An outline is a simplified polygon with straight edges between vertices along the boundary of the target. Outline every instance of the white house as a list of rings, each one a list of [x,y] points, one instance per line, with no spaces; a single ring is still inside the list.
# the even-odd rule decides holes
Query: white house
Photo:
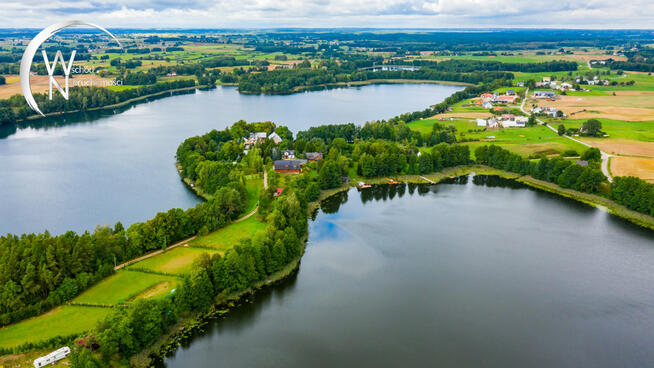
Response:
[[[43,367],[47,365],[54,364],[60,360],[64,359],[65,357],[69,355],[71,350],[67,345],[47,355],[35,359],[33,363],[35,368],[39,368]]]
[[[477,126],[480,127],[486,127],[487,125],[487,120],[485,119],[476,119]]]
[[[486,109],[490,109],[493,108],[493,104],[492,103],[487,101],[482,104],[482,108]]]

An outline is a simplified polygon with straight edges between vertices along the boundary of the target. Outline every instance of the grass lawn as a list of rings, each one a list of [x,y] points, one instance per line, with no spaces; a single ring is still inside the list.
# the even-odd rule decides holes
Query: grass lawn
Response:
[[[0,329],[0,347],[11,347],[23,344],[29,342],[36,342],[49,339],[58,336],[65,336],[83,332],[94,328],[98,322],[111,312],[112,308],[85,307],[71,306],[60,306],[47,313]]]
[[[164,295],[177,286],[178,279],[174,277],[139,272],[121,271],[103,280],[89,289],[73,300],[73,302],[81,303],[102,304],[113,304],[126,302],[151,288],[156,287],[162,291],[158,294],[154,295],[148,295],[148,297],[154,297]]]
[[[193,261],[203,253],[211,253],[212,251],[206,249],[180,246],[173,249],[133,264],[127,268],[146,269],[158,272],[173,274],[185,274],[190,273],[192,267]]]
[[[654,120],[650,121],[636,121],[632,122],[600,118],[598,119],[602,124],[602,131],[606,132],[611,138],[621,138],[649,142],[654,142]],[[559,122],[551,123],[554,125],[563,124],[567,128],[573,128],[578,129],[589,119],[567,119]]]
[[[232,224],[224,228],[210,234],[195,239],[188,244],[192,247],[195,246],[211,247],[223,252],[237,244],[242,239],[252,237],[254,233],[265,228],[266,224],[260,220],[255,216],[253,216],[241,222]]]
[[[263,175],[253,175],[252,178],[248,178],[246,182],[246,187],[248,195],[248,201],[246,207],[245,214],[247,214],[254,210],[258,204],[260,191],[263,189]]]

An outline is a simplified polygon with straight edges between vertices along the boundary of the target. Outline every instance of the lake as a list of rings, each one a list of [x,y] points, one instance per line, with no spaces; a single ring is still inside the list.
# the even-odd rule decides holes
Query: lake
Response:
[[[224,319],[211,322],[202,333],[164,362],[167,368],[209,367],[644,367],[654,363],[654,245],[654,233],[626,222],[604,211],[548,193],[534,190],[516,182],[491,176],[468,176],[433,186],[423,185],[378,186],[358,192],[354,189],[325,201],[319,214],[310,225],[309,241],[298,274],[257,294],[252,301],[232,310]]]
[[[363,123],[368,120],[385,119],[407,112],[419,110],[440,102],[463,87],[437,84],[380,84],[358,87],[332,89],[286,95],[242,95],[233,87],[221,87],[152,100],[120,111],[96,112],[30,122],[30,127],[19,129],[3,129],[0,137],[0,190],[0,234],[50,231],[57,234],[70,230],[78,231],[93,230],[97,224],[113,224],[120,220],[126,227],[132,223],[152,218],[158,212],[177,207],[186,209],[195,205],[199,200],[181,181],[175,167],[174,155],[178,146],[184,139],[216,129],[222,129],[241,119],[251,121],[270,121],[290,127],[294,132],[325,123]]]

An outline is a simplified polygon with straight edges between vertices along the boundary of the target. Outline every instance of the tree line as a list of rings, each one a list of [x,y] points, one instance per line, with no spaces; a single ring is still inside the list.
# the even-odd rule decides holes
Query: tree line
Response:
[[[44,114],[53,112],[80,111],[116,104],[135,98],[168,90],[191,87],[197,85],[193,79],[170,81],[147,85],[140,87],[121,90],[112,90],[108,88],[96,87],[72,87],[69,91],[69,100],[57,93],[53,94],[53,99],[49,100],[47,93],[36,93],[34,97],[39,107]],[[14,95],[8,99],[0,100],[0,125],[11,124],[16,124],[19,120],[23,120],[34,113],[21,95]]]
[[[429,65],[429,68],[442,71],[457,72],[490,71],[503,71],[531,73],[546,72],[575,71],[578,69],[578,64],[573,61],[567,61],[561,60],[532,63],[511,63],[495,61],[463,60],[446,60],[433,65]]]

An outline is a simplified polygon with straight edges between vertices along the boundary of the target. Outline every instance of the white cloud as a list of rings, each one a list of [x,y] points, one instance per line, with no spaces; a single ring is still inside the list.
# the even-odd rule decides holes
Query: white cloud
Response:
[[[97,22],[107,27],[142,28],[192,27],[224,28],[231,27],[255,28],[276,27],[395,27],[463,28],[470,27],[522,27],[607,28],[654,28],[654,0],[637,0],[626,2],[603,0],[564,0],[541,2],[530,0],[288,0],[193,0],[182,2],[171,0],[95,0],[83,1],[61,0],[54,1],[34,0],[28,3],[10,0],[3,3],[0,18],[0,27],[39,28],[64,19],[80,19]]]

